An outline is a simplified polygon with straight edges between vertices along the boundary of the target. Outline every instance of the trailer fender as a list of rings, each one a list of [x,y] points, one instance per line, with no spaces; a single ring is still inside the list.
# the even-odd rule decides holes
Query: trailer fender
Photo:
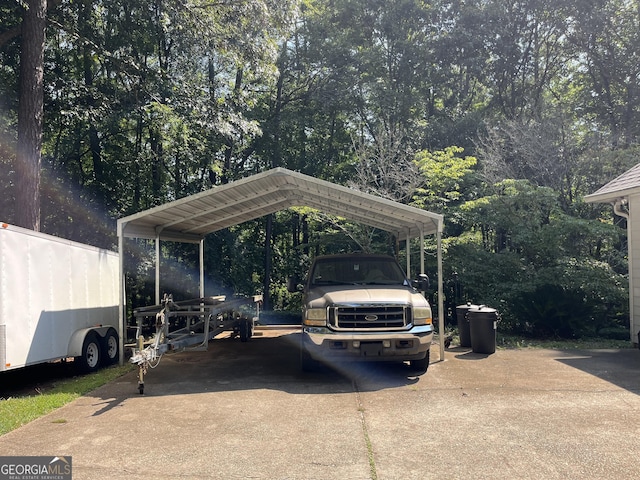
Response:
[[[100,327],[93,327],[85,328],[75,331],[72,335],[69,342],[68,349],[68,357],[78,357],[82,355],[83,344],[86,337],[89,332],[96,332],[99,336],[101,340],[105,338],[109,330],[114,328],[110,326],[104,326]]]

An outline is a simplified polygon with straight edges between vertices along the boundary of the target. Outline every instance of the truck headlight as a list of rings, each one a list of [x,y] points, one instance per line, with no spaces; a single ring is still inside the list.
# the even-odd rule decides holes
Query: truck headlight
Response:
[[[417,326],[420,325],[428,325],[432,324],[432,313],[430,307],[413,307],[413,324]]]
[[[325,326],[327,319],[327,310],[324,308],[311,308],[306,310],[306,313],[303,320],[304,325],[311,326]]]

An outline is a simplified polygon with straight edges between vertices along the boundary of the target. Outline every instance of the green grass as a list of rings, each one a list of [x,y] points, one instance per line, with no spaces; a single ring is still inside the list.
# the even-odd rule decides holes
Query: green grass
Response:
[[[36,395],[13,397],[0,400],[0,436],[36,419],[113,380],[131,371],[134,366],[128,365],[110,367],[91,374],[62,380],[50,389]],[[53,421],[57,423],[66,423],[65,419],[60,418]]]
[[[511,336],[498,333],[496,343],[497,348],[534,348],[547,349],[570,350],[583,349],[587,350],[592,349],[619,349],[634,348],[633,343],[629,340],[622,340],[599,338],[589,338],[570,340],[546,339],[532,339],[515,336]]]
[[[571,350],[582,349],[619,349],[636,348],[630,340],[624,340],[600,337],[573,339],[574,340],[560,339],[539,339],[507,334],[498,331],[496,335],[496,349],[502,349],[535,348],[546,349]],[[457,328],[445,330],[445,335],[451,337],[453,347],[459,345],[459,339]],[[434,343],[438,342],[437,338]]]

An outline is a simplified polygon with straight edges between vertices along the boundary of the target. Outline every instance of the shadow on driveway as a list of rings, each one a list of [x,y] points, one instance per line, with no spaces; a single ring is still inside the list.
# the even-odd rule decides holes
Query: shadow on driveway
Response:
[[[561,358],[557,358],[557,361],[609,382],[636,394],[640,394],[640,350],[636,349],[608,349],[604,350],[566,350],[561,352],[566,356]]]
[[[145,378],[144,396],[157,396],[260,389],[276,390],[292,394],[329,394],[359,391],[372,391],[409,386],[418,382],[420,375],[406,363],[399,362],[391,363],[348,362],[328,365],[317,372],[302,372],[300,365],[300,331],[266,331],[243,344],[238,338],[231,338],[226,334],[211,341],[207,351],[188,351],[164,355],[156,368],[149,369]],[[131,396],[137,392],[136,371],[120,379],[119,394]]]

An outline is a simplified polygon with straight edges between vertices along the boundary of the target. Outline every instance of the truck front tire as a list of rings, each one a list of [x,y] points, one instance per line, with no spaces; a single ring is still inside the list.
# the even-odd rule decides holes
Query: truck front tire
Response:
[[[301,370],[304,372],[316,372],[320,370],[320,363],[311,357],[311,356],[304,346],[305,345],[301,345],[300,354],[300,360]]]
[[[420,373],[425,373],[427,370],[429,366],[430,358],[430,350],[427,350],[425,357],[423,359],[415,360],[411,360],[410,363],[411,368],[419,372]]]

